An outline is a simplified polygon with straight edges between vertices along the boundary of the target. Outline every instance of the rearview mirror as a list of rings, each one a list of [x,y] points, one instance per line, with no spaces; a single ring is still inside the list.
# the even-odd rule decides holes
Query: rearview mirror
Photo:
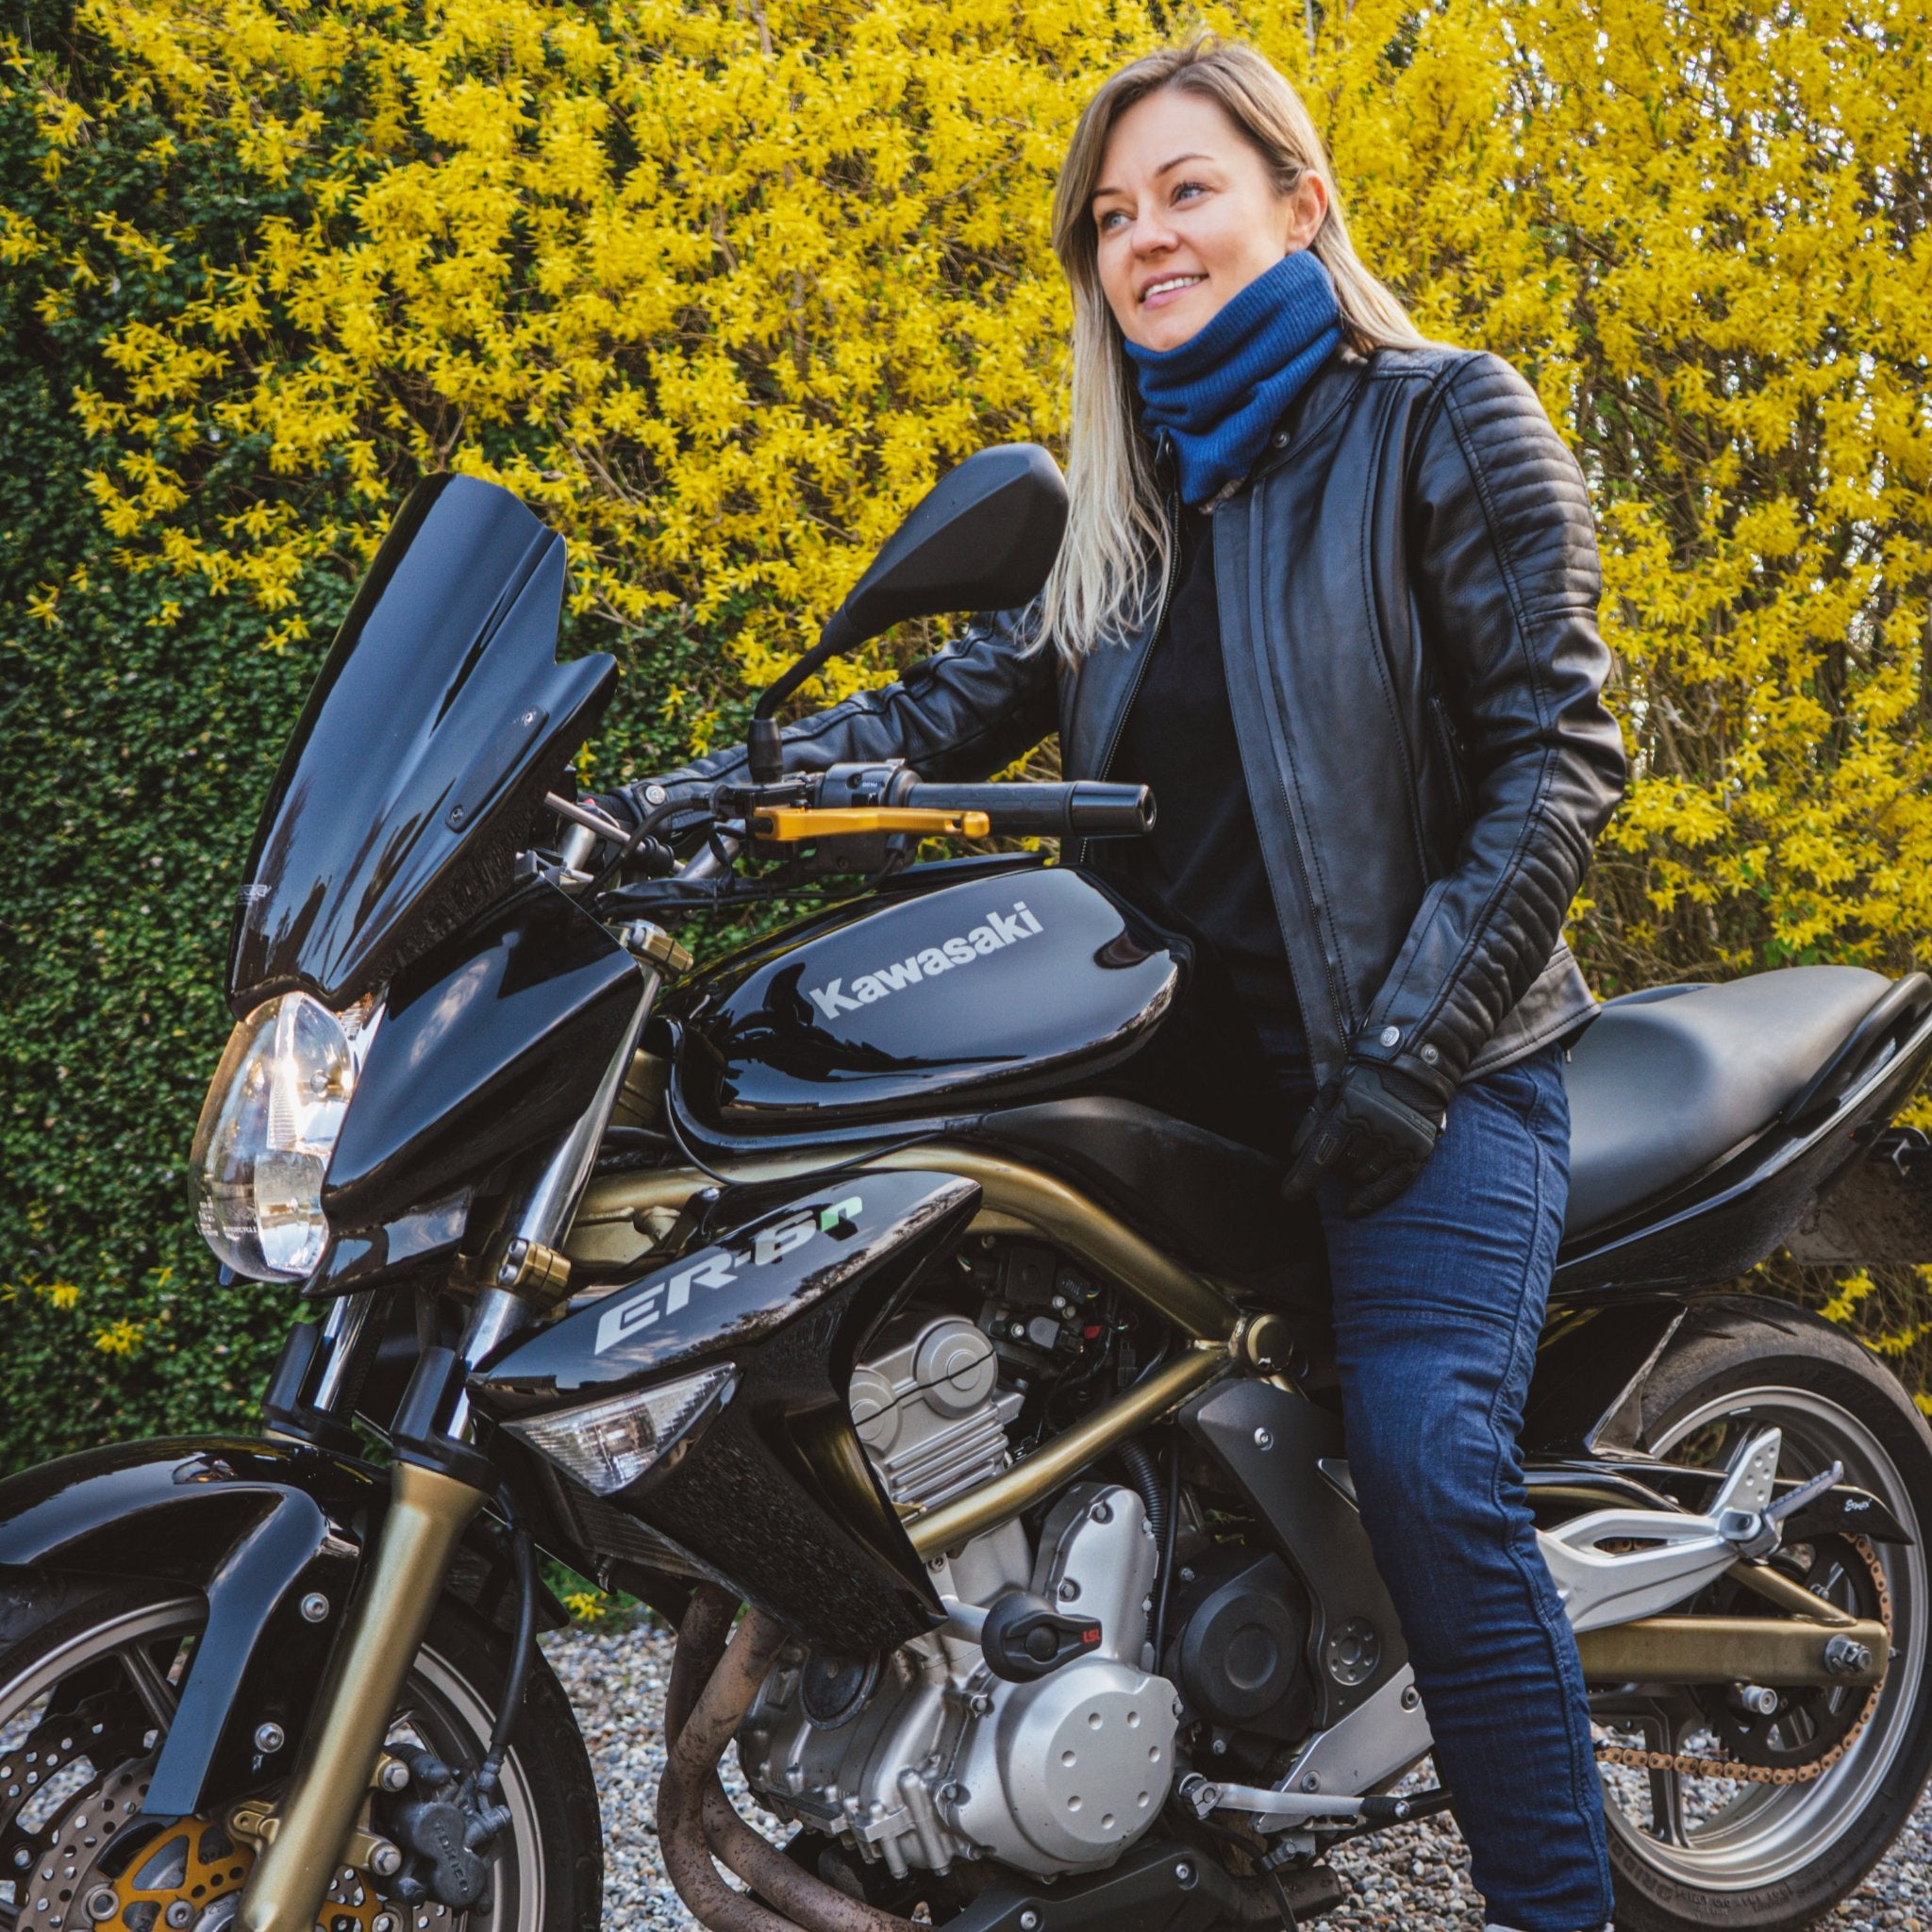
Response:
[[[1067,517],[1067,489],[1053,457],[1038,444],[1023,443],[989,448],[969,458],[935,485],[881,549],[825,629],[841,628],[839,648],[853,648],[908,618],[1015,607],[1030,601],[1043,587],[1058,551]]]
[[[768,689],[755,709],[748,741],[753,783],[772,783],[783,774],[782,750],[775,717],[776,708],[830,658],[857,647],[908,618],[1016,607],[1029,602],[1043,588],[1060,546],[1067,517],[1067,488],[1053,457],[1039,444],[1016,443],[976,452],[937,483],[908,516],[824,627],[819,642]]]

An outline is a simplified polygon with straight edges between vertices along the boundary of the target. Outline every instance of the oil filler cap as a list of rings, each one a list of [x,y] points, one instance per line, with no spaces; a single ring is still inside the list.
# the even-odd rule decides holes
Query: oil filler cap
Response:
[[[1097,1620],[1067,1616],[1046,1599],[1017,1588],[1001,1593],[987,1608],[979,1641],[988,1667],[996,1676],[1010,1682],[1032,1682],[1099,1648],[1103,1630]]]

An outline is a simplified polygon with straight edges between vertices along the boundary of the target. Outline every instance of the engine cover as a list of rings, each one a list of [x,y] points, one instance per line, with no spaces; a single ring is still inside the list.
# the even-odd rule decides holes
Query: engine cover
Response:
[[[967,1727],[953,1763],[953,1817],[958,1830],[1008,1863],[1037,1872],[1082,1870],[1107,1864],[1158,1815],[1173,1776],[1177,1704],[1172,1685],[1142,1669],[1150,1594],[1158,1555],[1139,1495],[1124,1488],[1080,1484],[1061,1497],[1045,1523],[1032,1581],[1034,1591],[1101,1623],[1100,1649],[1034,1683],[999,1685],[991,1713]]]
[[[1305,1660],[1308,1630],[1300,1589],[1280,1557],[1227,1547],[1201,1561],[1171,1607],[1172,1625],[1176,1631],[1163,1663],[1193,1713],[1216,1726],[1286,1740],[1305,1736],[1314,1721],[1314,1690]]]
[[[1009,1687],[991,1719],[972,1727],[956,1760],[955,1827],[1009,1864],[1035,1872],[1084,1870],[1108,1863],[1158,1815],[1172,1778],[1175,1721],[1172,1686],[1131,1666],[1091,1657],[1031,1684]]]
[[[863,1709],[831,1726],[813,1723],[804,1707],[808,1663],[802,1652],[780,1660],[747,1716],[739,1743],[748,1780],[765,1803],[903,1874],[913,1867],[945,1872],[956,1857],[990,1857],[1039,1875],[1108,1866],[1157,1819],[1174,1779],[1177,1702],[1173,1686],[1148,1668],[1148,1609],[1158,1557],[1140,1496],[1124,1487],[1086,1483],[1070,1488],[1049,1515],[1030,1567],[1024,1533],[1014,1523],[972,1542],[933,1577],[941,1593],[979,1604],[1020,1583],[1102,1624],[1100,1648],[1037,1681],[1016,1685],[992,1676],[976,1646],[948,1628],[894,1651]]]

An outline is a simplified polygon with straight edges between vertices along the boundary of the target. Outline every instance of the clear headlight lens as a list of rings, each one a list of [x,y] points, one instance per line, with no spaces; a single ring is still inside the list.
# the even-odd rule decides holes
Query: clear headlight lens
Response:
[[[197,1127],[191,1158],[195,1222],[216,1255],[240,1274],[259,1279],[303,1279],[322,1258],[329,1230],[321,1205],[322,1182],[381,1008],[370,998],[338,1015],[304,992],[271,999],[237,1025],[218,1065]]]
[[[627,1488],[726,1401],[738,1376],[733,1364],[721,1364],[686,1377],[563,1411],[505,1424],[599,1496]]]

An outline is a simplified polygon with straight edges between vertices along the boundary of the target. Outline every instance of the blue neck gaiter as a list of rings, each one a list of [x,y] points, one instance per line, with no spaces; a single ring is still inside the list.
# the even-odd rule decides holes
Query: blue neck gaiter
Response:
[[[1248,471],[1280,412],[1341,341],[1339,306],[1329,273],[1312,252],[1304,248],[1289,255],[1235,294],[1194,336],[1172,350],[1159,352],[1123,342],[1136,373],[1145,427],[1169,429],[1177,452],[1182,500],[1198,505]]]

